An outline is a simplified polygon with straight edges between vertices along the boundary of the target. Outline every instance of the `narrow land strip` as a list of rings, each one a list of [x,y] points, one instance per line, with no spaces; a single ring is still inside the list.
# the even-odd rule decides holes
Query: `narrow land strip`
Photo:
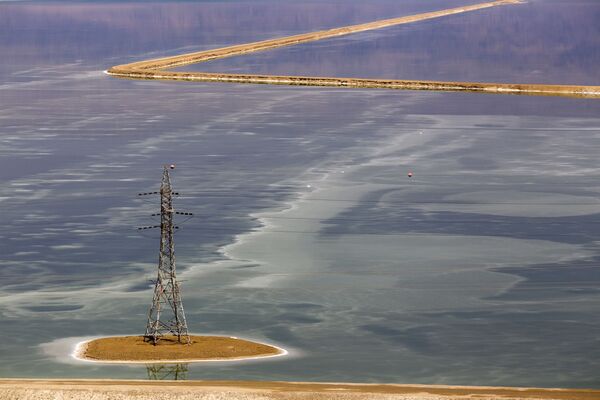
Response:
[[[0,381],[0,398],[25,400],[48,398],[59,398],[64,400],[115,399],[157,400],[164,399],[243,399],[247,400],[284,399],[305,399],[318,400],[322,399],[341,400],[357,399],[448,400],[466,399],[559,400],[591,400],[600,398],[600,390],[481,387],[427,385],[359,384],[337,383],[266,382],[254,381],[144,381],[122,380],[32,380],[4,379]]]
[[[216,73],[192,72],[174,72],[166,69],[202,62],[304,43],[403,24],[509,4],[518,4],[521,0],[500,0],[484,3],[384,20],[279,38],[168,57],[141,61],[112,67],[106,73],[119,78],[214,82],[265,84],[305,86],[318,86],[360,88],[376,88],[422,90],[479,92],[490,93],[536,95],[600,98],[600,86],[529,84],[489,83],[413,80],[376,79],[360,78],[289,76]]]

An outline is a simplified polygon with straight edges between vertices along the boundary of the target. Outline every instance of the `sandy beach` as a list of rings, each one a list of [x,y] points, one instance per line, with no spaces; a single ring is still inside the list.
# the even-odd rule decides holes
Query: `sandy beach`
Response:
[[[584,400],[600,399],[600,390],[481,387],[431,385],[359,384],[335,383],[262,382],[248,381],[160,381],[110,380],[66,380],[4,379],[0,381],[0,398],[14,400],[50,399],[75,400],[84,399],[88,400],[167,399],[185,400],[190,399],[209,399],[213,400],[228,399],[253,400],[288,399],[338,399],[342,400],[359,399],[446,400],[461,399],[505,399],[520,400],[529,399],[552,400]]]

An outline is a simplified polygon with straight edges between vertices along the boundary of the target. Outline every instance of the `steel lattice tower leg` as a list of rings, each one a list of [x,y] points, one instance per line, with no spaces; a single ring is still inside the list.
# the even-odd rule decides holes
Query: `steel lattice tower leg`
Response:
[[[172,203],[172,190],[169,172],[169,168],[165,165],[159,194],[161,205],[160,215],[161,221],[161,234],[158,267],[158,275],[155,283],[152,304],[148,314],[148,319],[144,339],[155,344],[165,335],[173,335],[177,337],[179,342],[189,344],[190,340],[179,287],[176,276],[176,269],[174,249],[174,229],[173,218],[175,213]]]

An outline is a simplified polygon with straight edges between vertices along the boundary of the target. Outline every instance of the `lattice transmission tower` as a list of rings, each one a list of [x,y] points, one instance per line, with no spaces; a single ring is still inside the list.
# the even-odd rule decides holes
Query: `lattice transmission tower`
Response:
[[[137,229],[161,228],[158,267],[158,275],[154,285],[154,292],[151,306],[149,310],[144,340],[156,345],[161,338],[167,335],[176,336],[179,342],[189,344],[190,339],[179,286],[176,275],[176,268],[174,248],[174,230],[178,228],[174,224],[174,214],[193,215],[190,213],[176,212],[173,207],[173,195],[179,194],[172,191],[169,169],[175,169],[174,165],[164,166],[160,192],[139,193],[141,195],[160,194],[160,213],[155,215],[160,215],[160,226],[154,226],[142,227]]]

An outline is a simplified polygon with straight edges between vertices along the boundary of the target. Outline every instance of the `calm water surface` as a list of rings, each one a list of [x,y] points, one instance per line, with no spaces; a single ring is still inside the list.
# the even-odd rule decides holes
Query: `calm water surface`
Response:
[[[0,224],[0,322],[4,339],[0,344],[0,377],[208,378],[586,387],[599,387],[600,351],[600,103],[593,100],[423,92],[307,88],[128,81],[108,77],[101,72],[114,64],[456,6],[463,1],[420,0],[355,2],[328,0],[301,3],[266,1],[163,2],[0,2]],[[497,8],[184,68],[193,70],[422,79],[600,84],[600,6],[595,0],[533,0],[524,5]],[[157,189],[163,163],[178,164],[172,180],[182,194],[175,206],[197,214],[178,233],[176,250],[189,326],[194,333],[225,333],[272,342],[292,350],[291,357],[265,362],[156,367],[79,364],[68,357],[73,338],[142,333],[151,296],[149,279],[154,278],[158,238],[155,232],[139,234],[134,227],[152,224],[157,202],[139,200],[136,193]]]

